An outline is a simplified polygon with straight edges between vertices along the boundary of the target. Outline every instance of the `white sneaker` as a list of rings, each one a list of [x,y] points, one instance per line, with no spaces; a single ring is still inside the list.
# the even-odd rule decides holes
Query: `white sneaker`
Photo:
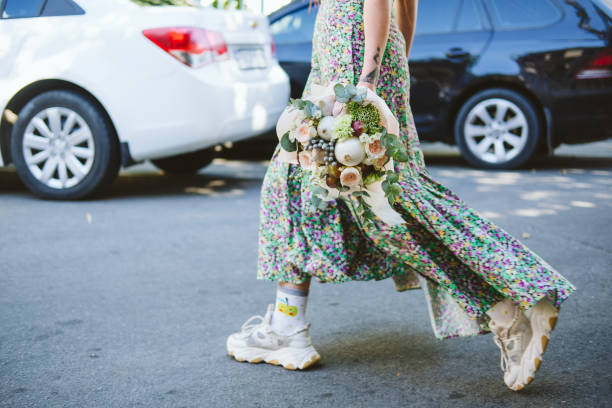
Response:
[[[270,304],[264,317],[254,316],[248,319],[243,325],[240,332],[230,335],[226,344],[229,355],[233,357],[238,361],[247,361],[251,363],[257,363],[264,362],[275,365],[281,365],[288,370],[305,369],[320,360],[320,356],[312,345],[307,326],[291,334],[283,335],[274,332],[270,325],[274,306]],[[256,323],[257,319],[261,321]]]
[[[517,391],[522,389],[526,385],[532,381],[535,371],[532,357],[529,352],[532,338],[532,332],[529,321],[517,306],[509,323],[503,324],[493,319],[490,321],[489,326],[494,335],[494,341],[501,351],[501,368],[504,373],[504,382],[511,389]]]
[[[551,332],[555,328],[558,316],[558,310],[547,298],[543,298],[534,306],[525,312],[526,317],[529,319],[533,338],[533,344],[534,366],[536,371],[538,370],[541,364],[543,354],[546,350],[550,337]]]

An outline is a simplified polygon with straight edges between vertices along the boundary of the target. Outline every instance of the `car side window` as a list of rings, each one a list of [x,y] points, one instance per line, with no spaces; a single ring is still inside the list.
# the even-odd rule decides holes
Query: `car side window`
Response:
[[[270,24],[270,30],[277,44],[284,43],[288,43],[311,42],[313,34],[317,10],[313,7],[309,12],[308,7],[305,7],[288,14]]]
[[[83,10],[71,0],[47,0],[42,13],[41,16],[60,16],[73,15],[84,14],[84,10]]]
[[[447,33],[453,31],[458,10],[462,0],[428,0],[419,2],[417,14],[417,19],[416,34],[430,34]]]
[[[554,0],[487,0],[487,5],[490,11],[496,26],[502,29],[519,29],[541,27],[555,23],[562,17],[562,13]]]
[[[480,12],[478,10],[474,0],[462,0],[462,4],[461,4],[457,18],[457,22],[456,31],[462,32],[473,31],[478,31],[483,29]]]
[[[2,13],[2,18],[17,18],[34,17],[39,16],[43,2],[43,0],[5,0],[5,5],[4,9]]]

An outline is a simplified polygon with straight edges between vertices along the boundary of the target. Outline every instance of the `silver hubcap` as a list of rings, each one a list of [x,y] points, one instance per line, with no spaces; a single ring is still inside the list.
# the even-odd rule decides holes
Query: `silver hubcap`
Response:
[[[468,114],[464,126],[464,134],[467,146],[473,154],[481,160],[491,163],[503,163],[511,160],[519,154],[525,147],[528,137],[528,123],[526,117],[517,105],[508,100],[499,98],[494,98],[482,101],[472,108]]]
[[[88,125],[80,115],[71,109],[60,107],[53,107],[45,109],[32,118],[27,126],[23,140],[23,154],[29,170],[34,177],[46,186],[57,189],[63,189],[73,187],[82,181],[91,170],[94,161],[95,151],[93,135]]]

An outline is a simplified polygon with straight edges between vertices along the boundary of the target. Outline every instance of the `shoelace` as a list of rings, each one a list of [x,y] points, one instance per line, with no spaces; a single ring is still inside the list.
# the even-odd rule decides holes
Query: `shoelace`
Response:
[[[505,347],[499,336],[495,335],[493,339],[495,343],[500,349],[501,350],[500,367],[503,372],[506,372],[506,370],[508,366],[508,359],[509,359],[506,348]]]
[[[500,362],[500,367],[503,372],[505,372],[509,365],[509,360],[508,352],[505,346],[504,342],[500,336],[496,334],[493,339],[495,344],[499,347],[501,351]],[[510,340],[508,335],[510,330],[514,325],[518,319],[521,311],[517,308],[515,308],[513,319],[511,323],[508,328],[503,331],[503,333],[505,340]]]
[[[271,327],[266,323],[265,318],[260,315],[256,315],[249,318],[241,327],[241,333],[249,335],[257,328],[262,324],[266,327],[267,331],[272,331]],[[284,335],[286,336],[290,336],[310,328],[310,322],[303,327],[299,328],[298,327],[295,331]],[[257,320],[261,321],[257,323],[252,323]]]
[[[250,317],[241,327],[241,332],[246,334],[250,334],[257,328],[262,324],[266,324],[265,323],[264,317],[263,317],[259,315],[257,315]],[[257,320],[261,321],[257,323],[252,323]]]

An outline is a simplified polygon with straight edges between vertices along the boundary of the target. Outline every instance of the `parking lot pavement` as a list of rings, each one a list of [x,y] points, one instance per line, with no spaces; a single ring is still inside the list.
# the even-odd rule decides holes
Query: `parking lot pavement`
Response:
[[[560,319],[535,382],[519,394],[507,390],[503,384],[498,351],[490,336],[439,341],[432,336],[422,292],[396,293],[391,281],[312,286],[308,312],[313,340],[324,360],[312,370],[293,373],[274,366],[239,364],[225,355],[225,338],[254,313],[264,313],[267,303],[273,300],[274,284],[255,281],[259,192],[267,162],[219,159],[198,175],[180,178],[164,176],[148,164],[125,170],[106,195],[96,200],[77,202],[40,201],[29,194],[11,169],[0,172],[0,407],[357,407],[608,407],[612,401],[612,356],[610,352],[612,297],[610,279],[612,260],[612,152],[611,140],[571,150],[518,171],[486,171],[470,168],[456,153],[435,151],[436,146],[425,146],[430,173],[472,206],[527,244],[577,286],[578,291],[564,303]]]

